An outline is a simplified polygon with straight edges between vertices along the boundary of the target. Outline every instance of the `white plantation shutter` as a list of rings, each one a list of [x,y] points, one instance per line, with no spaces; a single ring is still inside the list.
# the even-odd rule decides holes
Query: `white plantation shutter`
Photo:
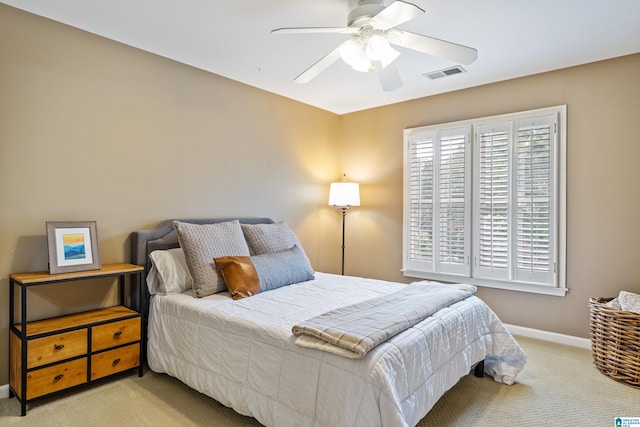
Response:
[[[470,132],[469,127],[435,132],[415,132],[408,139],[408,160],[410,172],[408,179],[409,211],[407,262],[411,269],[456,274],[468,274],[469,270],[469,182],[469,146]]]
[[[554,115],[521,120],[517,121],[516,166],[516,183],[515,187],[516,197],[516,229],[515,238],[516,251],[515,279],[523,281],[543,283],[553,280],[555,256],[555,228],[554,221],[555,211],[553,178],[555,157],[555,137],[556,119]]]
[[[475,133],[476,147],[476,177],[475,182],[476,186],[475,227],[476,232],[474,261],[478,274],[483,277],[503,279],[509,279],[509,230],[510,226],[509,209],[510,155],[512,128],[509,122],[503,124],[478,126]]]
[[[417,133],[410,136],[409,144],[409,168],[410,172],[408,181],[410,206],[409,213],[409,238],[408,259],[413,268],[433,271],[433,219],[434,201],[433,194],[435,133]]]
[[[405,221],[403,269],[407,276],[449,281],[466,281],[474,284],[564,296],[566,248],[565,244],[566,154],[565,132],[566,106],[560,106],[525,112],[405,130]]]
[[[438,133],[437,206],[437,232],[435,233],[438,238],[436,246],[437,256],[436,270],[440,272],[455,274],[469,274],[469,240],[470,196],[468,187],[469,179],[469,165],[470,147],[468,147],[470,139],[470,126],[455,129],[445,130]]]

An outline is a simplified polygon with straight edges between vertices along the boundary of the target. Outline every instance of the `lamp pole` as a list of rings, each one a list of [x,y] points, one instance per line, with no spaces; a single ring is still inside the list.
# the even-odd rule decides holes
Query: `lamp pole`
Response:
[[[342,248],[342,253],[341,274],[344,275],[345,255],[345,222],[346,212],[348,208],[348,206],[343,206],[342,208],[341,206],[342,214],[342,245],[341,250]]]

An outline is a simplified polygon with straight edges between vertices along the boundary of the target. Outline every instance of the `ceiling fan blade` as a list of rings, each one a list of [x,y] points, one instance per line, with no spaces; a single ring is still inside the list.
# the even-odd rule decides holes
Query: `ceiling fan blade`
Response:
[[[312,33],[353,33],[355,29],[344,27],[295,27],[291,28],[283,28],[275,29],[270,32],[273,34],[289,34]]]
[[[477,50],[473,48],[458,44],[434,38],[405,31],[393,30],[388,33],[388,40],[392,43],[401,46],[424,53],[448,59],[458,63],[468,65],[474,62],[477,58]]]
[[[336,48],[332,51],[319,60],[293,80],[297,83],[306,83],[310,81],[322,72],[339,59],[341,58],[340,53],[341,44]]]
[[[396,65],[394,61],[383,68],[381,63],[377,60],[374,64],[376,69],[376,73],[383,89],[386,93],[387,92],[393,91],[402,87],[402,81]]]
[[[371,25],[378,29],[385,30],[396,26],[408,21],[416,18],[424,13],[425,11],[419,7],[413,4],[398,0],[395,1],[371,19]]]

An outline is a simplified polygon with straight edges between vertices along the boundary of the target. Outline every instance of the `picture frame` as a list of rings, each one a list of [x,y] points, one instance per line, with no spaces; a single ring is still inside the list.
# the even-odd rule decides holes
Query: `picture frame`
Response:
[[[48,247],[49,269],[50,274],[66,273],[71,272],[91,270],[96,270],[101,268],[100,259],[98,249],[97,226],[96,221],[59,221],[57,222],[46,222],[46,226]]]

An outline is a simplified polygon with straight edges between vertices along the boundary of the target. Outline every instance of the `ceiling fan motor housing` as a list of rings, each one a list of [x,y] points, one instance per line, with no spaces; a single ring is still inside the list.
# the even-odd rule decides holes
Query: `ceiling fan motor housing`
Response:
[[[358,6],[351,11],[348,16],[347,26],[353,28],[361,28],[368,25],[372,17],[373,17],[386,8],[380,0],[361,0]]]

